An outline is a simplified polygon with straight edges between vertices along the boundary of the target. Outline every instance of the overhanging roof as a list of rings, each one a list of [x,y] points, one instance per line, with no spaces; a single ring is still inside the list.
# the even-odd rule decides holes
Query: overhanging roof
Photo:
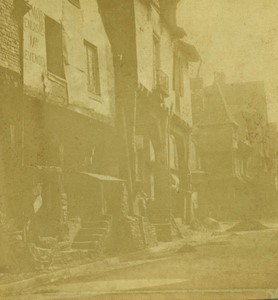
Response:
[[[96,180],[101,181],[118,182],[124,182],[124,180],[119,178],[114,177],[106,175],[92,173],[86,172],[81,172],[78,174],[81,174],[89,177]]]
[[[201,58],[195,46],[194,46],[183,41],[178,41],[178,46],[180,50],[184,55],[189,62],[197,62],[201,60]]]

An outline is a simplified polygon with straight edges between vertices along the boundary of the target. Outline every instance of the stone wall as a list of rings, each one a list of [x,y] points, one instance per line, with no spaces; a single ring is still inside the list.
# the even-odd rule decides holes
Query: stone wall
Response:
[[[0,3],[0,92],[0,124],[1,130],[0,137],[1,141],[0,154],[1,161],[0,168],[0,187],[2,191],[5,191],[1,197],[0,202],[0,210],[6,214],[10,214],[14,206],[15,192],[18,183],[16,166],[18,166],[21,157],[20,152],[21,125],[20,120],[19,92],[20,90],[20,48],[18,21],[15,16],[13,0],[1,0]]]
[[[14,14],[14,5],[13,0],[1,0],[0,3],[0,66],[11,70],[15,72],[20,73],[20,60],[19,39],[19,33],[18,22]]]
[[[141,250],[145,248],[152,247],[157,245],[157,240],[155,227],[151,224],[147,218],[141,219],[141,217],[127,217],[119,219],[113,221],[114,230],[114,240],[115,242],[112,248],[116,247],[117,251],[124,252],[136,251]]]
[[[152,247],[157,245],[158,241],[157,240],[156,230],[154,225],[150,223],[148,219],[145,218],[144,221],[144,229],[147,243],[148,247]]]
[[[130,216],[128,213],[128,197],[126,187],[124,183],[123,185],[122,196],[118,206],[116,209],[118,213],[114,214],[113,219],[112,228],[112,232],[113,240],[112,242],[113,250],[120,252],[126,252],[139,250],[148,247],[156,246],[157,242],[156,232],[154,227],[146,217],[136,216]]]

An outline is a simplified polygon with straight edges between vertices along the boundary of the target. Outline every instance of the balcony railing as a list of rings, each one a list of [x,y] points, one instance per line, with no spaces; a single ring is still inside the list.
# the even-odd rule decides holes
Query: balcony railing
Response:
[[[157,70],[156,73],[156,89],[165,96],[169,96],[169,76],[161,70]]]

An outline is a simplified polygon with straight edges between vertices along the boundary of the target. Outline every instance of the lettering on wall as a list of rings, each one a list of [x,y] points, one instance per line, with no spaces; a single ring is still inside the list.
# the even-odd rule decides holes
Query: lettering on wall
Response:
[[[40,41],[41,39],[45,40],[45,32],[44,15],[38,8],[33,8],[27,15],[24,19],[24,27],[25,39],[24,50],[25,48],[24,54],[24,58],[29,61],[33,63],[41,65],[45,65],[45,59],[40,53]]]
[[[24,35],[24,81],[25,85],[38,89],[43,89],[42,80],[42,74],[46,69],[46,56],[45,33],[45,17],[43,12],[37,8],[33,7],[24,17],[23,23]]]

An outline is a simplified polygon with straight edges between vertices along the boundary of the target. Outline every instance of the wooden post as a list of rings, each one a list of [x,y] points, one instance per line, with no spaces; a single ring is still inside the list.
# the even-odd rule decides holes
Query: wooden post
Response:
[[[126,160],[127,180],[128,184],[129,200],[129,211],[132,216],[134,212],[133,205],[133,184],[131,167],[130,162],[131,164],[130,157],[128,141],[128,134],[126,120],[126,118],[125,109],[123,105],[122,110],[122,120],[124,133],[124,137],[126,152]]]
[[[21,114],[22,112],[21,121],[21,127],[22,125],[21,132],[21,165],[24,166],[25,164],[25,106],[24,85],[24,48],[23,50],[24,44],[24,33],[23,22],[24,14],[20,14],[22,13],[20,12],[17,17],[20,19],[18,19],[19,25],[19,44],[20,50],[19,48],[20,59],[21,79],[20,90],[20,94],[22,99],[21,108]]]
[[[169,215],[171,218],[172,208],[172,197],[171,178],[171,172],[170,159],[171,161],[170,155],[171,157],[170,148],[170,142],[171,130],[172,112],[172,105],[167,115],[167,133],[166,131],[167,137],[167,159],[168,183],[168,188],[170,192],[169,195],[170,199],[169,211]]]
[[[104,189],[103,184],[105,184],[101,181],[100,180],[100,185],[101,201],[101,211],[102,215],[106,215],[107,211],[106,203],[104,195]]]

